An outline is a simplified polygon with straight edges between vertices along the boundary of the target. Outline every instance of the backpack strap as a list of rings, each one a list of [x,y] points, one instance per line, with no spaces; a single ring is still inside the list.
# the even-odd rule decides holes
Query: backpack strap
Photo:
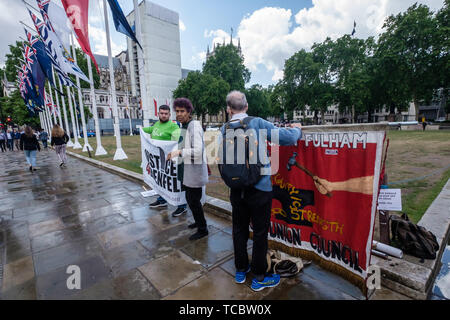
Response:
[[[247,117],[242,119],[237,120],[231,120],[226,123],[225,124],[225,129],[230,129],[230,124],[239,122],[240,124],[241,125],[233,129],[242,128],[246,129],[246,128],[250,122],[250,121],[254,119],[256,117],[250,116]]]

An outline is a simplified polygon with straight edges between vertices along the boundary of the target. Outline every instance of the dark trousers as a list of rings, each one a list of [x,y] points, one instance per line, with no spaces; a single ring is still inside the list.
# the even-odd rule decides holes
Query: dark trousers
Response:
[[[252,223],[253,235],[253,243],[251,271],[259,281],[263,279],[267,269],[267,262],[266,257],[268,246],[268,235],[270,224],[272,197],[272,192],[267,192],[261,191],[252,187],[244,190],[240,189],[231,189],[230,200],[232,207],[233,240],[236,270],[241,272],[246,271],[249,265],[247,250],[247,244],[249,237],[249,224]]]
[[[207,232],[207,224],[204,215],[203,207],[201,203],[202,192],[202,188],[191,188],[184,185],[186,198],[187,203],[193,214],[193,216],[199,232]]]
[[[6,145],[5,140],[0,140],[0,147],[3,153],[4,152],[6,151]]]
[[[11,151],[13,151],[13,141],[12,139],[8,139],[7,142],[8,149]]]
[[[47,145],[48,141],[46,140],[42,140],[43,147],[46,148],[47,148]]]

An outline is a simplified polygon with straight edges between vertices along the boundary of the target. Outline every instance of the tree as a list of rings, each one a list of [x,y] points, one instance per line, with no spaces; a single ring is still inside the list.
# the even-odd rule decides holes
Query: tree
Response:
[[[285,110],[286,92],[282,80],[281,80],[275,85],[271,85],[268,87],[268,91],[271,115],[275,117],[282,118],[284,117]]]
[[[195,71],[189,73],[186,79],[180,80],[176,89],[173,93],[174,98],[186,97],[186,98],[190,99],[194,107],[194,114],[202,117],[202,123],[205,123],[205,114],[213,115],[217,114],[226,103],[226,96],[230,89],[229,84],[222,79],[199,71]]]
[[[438,76],[435,78],[437,81],[436,88],[441,88],[439,98],[444,99],[443,104],[446,108],[446,112],[450,114],[450,56],[450,0],[445,0],[444,5],[437,13],[436,16],[437,29],[435,35],[435,39],[434,43],[436,60],[434,74]]]
[[[217,78],[221,78],[229,84],[230,90],[238,90],[243,91],[246,83],[250,80],[251,73],[244,65],[244,58],[236,46],[231,45],[217,46],[212,56],[207,59],[203,66],[203,72],[211,75]]]
[[[86,76],[89,78],[88,67],[86,55],[80,48],[75,48],[77,60],[77,64]],[[100,85],[100,77],[95,68],[95,64],[91,61],[91,68],[93,77],[94,85],[94,89],[98,89]],[[81,88],[90,88],[90,84],[85,81],[80,80],[80,84]]]
[[[23,46],[23,42],[19,41],[16,41],[16,45],[9,45],[10,53],[6,54],[5,71],[7,79],[10,82],[15,82],[17,78],[17,68],[15,67],[19,67],[22,63],[19,59],[23,60],[22,51]]]
[[[370,89],[368,85],[370,79],[367,73],[368,63],[368,59],[372,54],[374,47],[374,42],[372,37],[365,40],[353,38],[349,35],[345,35],[335,41],[328,38],[321,44],[315,44],[312,48],[316,62],[317,61],[322,63],[324,69],[322,72],[324,79],[324,83],[331,84],[331,79],[333,79],[333,85],[336,91],[334,96],[341,112],[350,110],[352,115],[352,122],[355,122],[357,114],[367,112],[366,103],[370,96]],[[326,102],[329,103],[333,101],[333,92],[332,87],[328,87],[326,92],[328,97]]]
[[[433,14],[427,6],[414,4],[403,13],[393,16],[387,18],[383,27],[386,30],[379,36],[377,55],[383,62],[385,78],[396,79],[395,84],[403,97],[404,94],[408,100],[414,103],[416,114],[416,120],[418,120],[419,114],[419,101],[430,101],[436,86],[436,77],[433,66],[435,63],[438,52],[435,48],[435,36],[438,25],[436,19],[434,19]]]
[[[30,113],[26,107],[18,89],[11,94],[11,97],[4,97],[0,98],[0,106],[1,110],[0,115],[3,117],[0,119],[3,124],[8,116],[10,116],[13,123],[20,125],[26,124],[35,127],[39,127],[39,118],[37,114],[35,115],[30,114]]]
[[[269,95],[268,90],[263,88],[260,84],[256,84],[245,90],[245,93],[249,107],[247,112],[249,116],[257,116],[265,119],[271,115]]]

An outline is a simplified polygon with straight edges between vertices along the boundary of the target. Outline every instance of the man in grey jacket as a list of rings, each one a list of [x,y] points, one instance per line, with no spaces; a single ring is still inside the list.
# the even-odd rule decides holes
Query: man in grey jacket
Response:
[[[195,240],[205,237],[208,233],[206,220],[204,216],[203,207],[201,203],[202,189],[208,182],[208,174],[203,132],[202,126],[199,121],[192,120],[192,116],[193,106],[190,100],[186,98],[179,98],[174,101],[173,106],[176,113],[177,120],[182,124],[182,128],[179,143],[179,150],[174,151],[169,154],[167,159],[169,160],[177,157],[181,157],[181,164],[178,165],[177,172],[177,178],[181,181],[186,193],[186,200],[193,214],[195,222],[188,227],[190,228],[197,228],[197,232],[188,239]]]

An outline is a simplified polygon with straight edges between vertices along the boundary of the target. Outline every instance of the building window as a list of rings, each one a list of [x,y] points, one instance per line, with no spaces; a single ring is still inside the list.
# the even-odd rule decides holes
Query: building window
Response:
[[[100,103],[105,103],[105,97],[102,95],[100,95]]]
[[[99,119],[103,119],[104,117],[104,109],[102,108],[97,108],[98,117]]]

